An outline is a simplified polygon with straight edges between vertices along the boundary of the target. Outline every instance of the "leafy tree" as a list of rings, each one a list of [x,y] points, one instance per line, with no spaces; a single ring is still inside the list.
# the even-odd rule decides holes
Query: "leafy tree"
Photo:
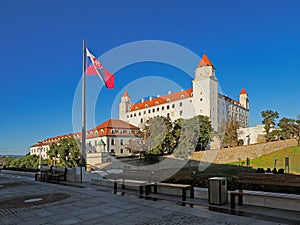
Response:
[[[239,125],[237,121],[231,120],[227,123],[227,124],[225,128],[225,132],[222,145],[224,147],[229,146],[233,147],[238,145],[238,133]]]
[[[283,139],[283,137],[282,139],[283,134],[282,130],[276,129],[275,129],[269,133],[269,137],[270,141],[277,141]]]
[[[275,127],[275,121],[278,117],[279,119],[279,113],[276,111],[268,110],[266,110],[261,112],[261,116],[263,117],[262,123],[264,124],[264,128],[266,133],[266,140],[269,141],[270,141],[270,139],[269,134],[271,129]]]
[[[297,135],[298,139],[298,144],[296,145],[300,146],[300,113],[297,117],[297,118],[296,122],[298,131]]]
[[[47,153],[50,157],[58,157],[60,162],[63,166],[70,167],[77,167],[81,165],[81,153],[77,143],[76,139],[72,138],[64,138],[66,139],[61,139],[57,144],[53,143]]]
[[[195,149],[202,150],[206,149],[212,136],[212,129],[211,124],[208,117],[200,115],[194,117],[190,119],[180,119],[176,121],[175,120],[173,132],[175,142],[174,147],[174,153],[175,157],[181,158],[185,158],[191,155]]]
[[[298,127],[295,120],[290,118],[286,118],[284,117],[279,121],[278,125],[281,129],[282,132],[281,137],[283,139],[287,139],[292,138],[296,136],[297,136],[298,132]]]

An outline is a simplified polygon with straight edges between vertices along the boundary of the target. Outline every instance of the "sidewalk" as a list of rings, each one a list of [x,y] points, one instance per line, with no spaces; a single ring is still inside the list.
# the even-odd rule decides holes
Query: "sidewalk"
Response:
[[[23,225],[42,224],[84,224],[88,225],[101,224],[143,225],[166,224],[181,224],[185,225],[200,224],[222,224],[226,225],[237,224],[249,224],[253,225],[260,224],[300,224],[300,215],[290,211],[263,209],[256,207],[248,207],[239,208],[238,215],[232,215],[226,212],[226,207],[214,209],[221,212],[209,211],[207,203],[201,202],[195,203],[194,208],[181,206],[171,201],[155,201],[140,199],[129,192],[125,196],[113,194],[111,188],[91,185],[88,183],[81,184],[76,187],[74,186],[54,184],[34,181],[30,178],[19,177],[0,173],[0,224],[6,225],[11,224]]]

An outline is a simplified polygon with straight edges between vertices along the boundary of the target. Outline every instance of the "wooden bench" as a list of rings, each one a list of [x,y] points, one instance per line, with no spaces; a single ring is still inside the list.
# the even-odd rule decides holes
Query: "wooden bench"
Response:
[[[49,179],[48,175],[52,173],[51,172],[52,167],[50,166],[44,166],[42,165],[39,172],[37,173],[35,173],[35,178],[36,182],[37,180],[41,181],[45,181]]]
[[[231,205],[231,209],[235,209],[235,200],[237,196],[238,198],[238,205],[243,205],[243,195],[262,196],[263,191],[258,194],[258,193],[254,191],[244,191],[243,189],[244,185],[259,185],[270,186],[293,187],[300,187],[300,177],[299,175],[287,174],[270,174],[250,173],[243,173],[238,175],[238,190],[234,191],[233,190],[230,194]],[[265,196],[271,196],[277,198],[283,198],[287,197],[286,195],[282,194],[267,192],[266,192]]]
[[[66,180],[66,178],[67,168],[61,168],[53,167],[51,171],[51,172],[48,177],[50,178],[48,179],[50,183],[53,180],[57,182],[59,182],[62,177],[65,182]]]
[[[157,187],[167,187],[172,188],[181,189],[182,199],[182,201],[186,201],[186,191],[189,190],[190,190],[190,198],[194,198],[194,190],[193,186],[184,184],[180,184],[166,183],[149,183],[151,184],[147,184],[146,189],[146,195],[150,195],[148,194],[151,193],[151,188],[153,185],[154,189],[153,193],[157,193]]]
[[[126,187],[127,186],[138,186],[139,188],[139,192],[140,196],[143,195],[144,191],[145,188],[146,190],[146,185],[149,183],[146,181],[131,180],[127,179],[117,179],[119,180],[114,180],[114,194],[118,193],[117,192],[118,186],[118,184],[121,184],[121,188],[124,190]]]

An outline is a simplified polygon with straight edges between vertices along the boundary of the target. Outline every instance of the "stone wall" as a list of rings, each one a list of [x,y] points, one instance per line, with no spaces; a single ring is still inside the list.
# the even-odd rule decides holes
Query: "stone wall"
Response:
[[[263,143],[244,146],[240,146],[236,147],[220,149],[216,150],[210,150],[198,152],[194,152],[194,153],[191,159],[194,160],[218,163],[218,164],[223,163],[238,161],[238,158],[241,158],[241,160],[245,160],[248,156],[251,159],[260,157],[261,156],[275,151],[280,149],[297,145],[297,139],[289,139],[289,140],[270,142]]]

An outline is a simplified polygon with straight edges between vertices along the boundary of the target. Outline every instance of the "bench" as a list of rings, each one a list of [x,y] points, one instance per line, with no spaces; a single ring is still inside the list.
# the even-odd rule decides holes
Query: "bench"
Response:
[[[130,180],[128,179],[117,179],[119,180],[114,180],[114,194],[118,193],[117,192],[118,186],[118,184],[121,184],[121,188],[124,189],[127,187],[125,186],[138,186],[139,188],[139,192],[140,196],[142,196],[144,192],[144,189],[147,187],[145,186],[149,183],[146,181]]]
[[[48,180],[50,183],[52,179],[53,180],[59,182],[62,177],[64,182],[65,180],[66,182],[66,178],[67,168],[61,168],[53,167],[50,174],[48,176]]]
[[[37,180],[41,181],[45,181],[49,179],[49,177],[48,177],[51,172],[52,167],[50,166],[44,166],[42,165],[39,172],[37,173],[35,173],[35,178],[36,182]]]
[[[300,177],[299,175],[287,174],[268,174],[248,173],[243,173],[238,175],[238,190],[230,192],[231,208],[231,209],[235,209],[235,201],[237,196],[238,198],[238,205],[243,205],[243,195],[261,196],[264,195],[263,192],[257,193],[259,192],[251,191],[244,191],[243,189],[244,185],[259,185],[270,186],[293,187],[300,187]],[[287,196],[286,194],[274,193],[269,192],[265,192],[265,196],[270,196],[276,198],[286,198]]]
[[[184,184],[180,184],[166,183],[151,183],[146,185],[146,195],[149,195],[150,191],[151,193],[151,188],[153,185],[154,189],[153,193],[157,193],[157,187],[165,187],[181,189],[182,199],[182,201],[186,201],[186,191],[190,190],[190,198],[194,198],[194,190],[193,186]]]

